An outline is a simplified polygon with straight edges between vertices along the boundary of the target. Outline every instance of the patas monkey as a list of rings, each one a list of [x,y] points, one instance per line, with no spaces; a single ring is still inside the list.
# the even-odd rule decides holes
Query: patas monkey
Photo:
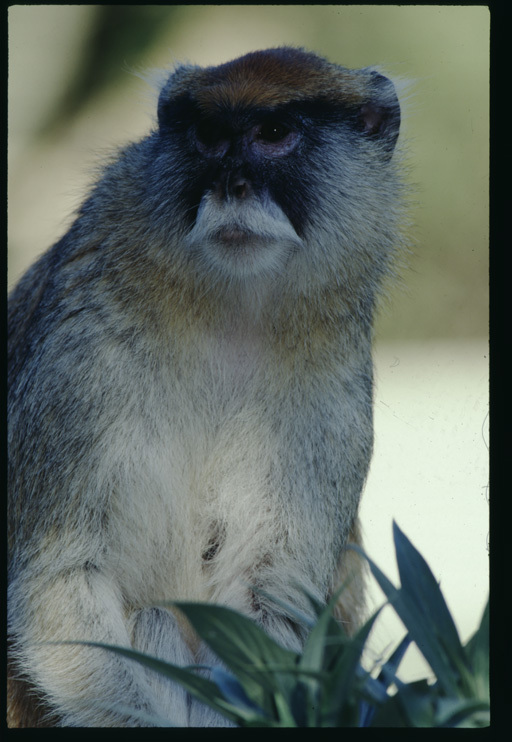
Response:
[[[58,643],[62,640],[91,640],[134,647],[184,666],[208,655],[175,614],[155,602],[182,599],[222,603],[248,614],[285,646],[299,649],[306,630],[258,591],[258,587],[303,611],[311,610],[304,591],[325,602],[345,577],[353,578],[340,600],[339,617],[350,627],[363,612],[362,566],[345,554],[348,541],[359,542],[357,512],[372,450],[372,322],[377,292],[393,258],[400,219],[400,181],[393,155],[401,117],[393,84],[375,71],[345,69],[304,50],[281,48],[252,53],[217,67],[181,66],[170,76],[158,99],[158,127],[141,141],[125,148],[106,168],[67,234],[24,275],[10,301],[10,539],[11,725],[137,726],[140,712],[190,726],[223,723],[209,709],[192,702],[180,688],[111,653],[95,648]]]

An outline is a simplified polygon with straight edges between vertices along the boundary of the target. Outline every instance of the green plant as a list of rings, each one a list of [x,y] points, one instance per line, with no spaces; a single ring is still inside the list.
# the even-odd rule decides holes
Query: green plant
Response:
[[[396,675],[391,678],[387,668],[383,668],[384,675],[396,685],[398,691],[376,710],[373,726],[453,727],[458,726],[486,726],[489,722],[490,707],[489,688],[489,605],[487,601],[479,627],[470,640],[462,646],[456,627],[437,582],[426,562],[399,528],[393,523],[395,548],[401,586],[397,589],[370,559],[371,572],[408,631],[408,638],[416,644],[436,676],[434,683],[423,680],[408,684],[402,683]]]
[[[331,615],[336,596],[326,608],[312,601],[317,617],[314,623],[300,615],[296,618],[309,623],[310,632],[301,654],[281,647],[250,619],[224,606],[181,602],[172,604],[184,614],[201,639],[207,643],[223,663],[223,667],[196,666],[180,668],[129,649],[100,645],[134,660],[184,686],[188,692],[239,726],[298,727],[335,727],[356,726],[430,727],[485,726],[489,724],[489,612],[487,603],[479,628],[468,642],[463,646],[439,587],[427,563],[395,523],[394,540],[401,585],[396,588],[367,556],[371,571],[392,606],[406,627],[407,634],[385,663],[368,671],[361,665],[361,655],[380,609],[362,626],[355,636],[349,638]],[[435,681],[402,682],[397,675],[399,665],[411,641],[416,644],[435,674]],[[209,670],[209,679],[197,673]]]

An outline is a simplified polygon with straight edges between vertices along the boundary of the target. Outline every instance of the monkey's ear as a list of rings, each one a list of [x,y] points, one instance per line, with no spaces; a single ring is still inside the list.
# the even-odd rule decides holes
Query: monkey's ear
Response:
[[[157,112],[159,126],[161,130],[168,130],[179,131],[187,127],[193,121],[196,114],[195,109],[188,93],[183,93],[176,97],[170,97],[168,91],[162,91],[159,98]]]
[[[198,67],[181,65],[170,75],[160,92],[158,100],[157,115],[160,128],[174,127],[187,124],[194,112],[188,88],[187,81],[194,77],[195,71],[201,69]]]
[[[372,91],[369,99],[359,108],[358,117],[360,128],[367,136],[380,142],[382,147],[390,156],[395,147],[399,132],[400,124],[400,107],[393,83],[389,79],[378,73],[372,71]]]

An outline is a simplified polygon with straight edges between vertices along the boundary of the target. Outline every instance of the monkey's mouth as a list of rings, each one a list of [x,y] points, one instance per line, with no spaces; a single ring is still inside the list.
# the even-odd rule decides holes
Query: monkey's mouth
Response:
[[[194,226],[186,238],[191,249],[199,252],[206,266],[214,266],[226,275],[242,279],[279,274],[284,270],[284,266],[290,254],[303,244],[291,223],[279,206],[269,198],[257,199],[253,197],[240,201],[224,201],[220,203],[210,192],[202,198]]]
[[[247,246],[252,243],[254,243],[258,240],[258,236],[253,233],[252,231],[235,226],[227,226],[216,230],[212,235],[213,240],[230,247]]]

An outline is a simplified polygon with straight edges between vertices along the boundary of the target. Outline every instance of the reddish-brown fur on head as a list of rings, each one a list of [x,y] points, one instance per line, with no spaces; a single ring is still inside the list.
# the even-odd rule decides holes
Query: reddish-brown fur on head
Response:
[[[215,67],[182,69],[177,86],[173,86],[173,96],[187,92],[205,113],[223,107],[253,106],[264,108],[270,108],[293,101],[323,98],[346,105],[359,105],[366,99],[371,77],[368,73],[368,85],[360,72],[350,70],[331,63],[315,54],[289,47],[281,47],[263,51],[251,52],[238,59]]]

